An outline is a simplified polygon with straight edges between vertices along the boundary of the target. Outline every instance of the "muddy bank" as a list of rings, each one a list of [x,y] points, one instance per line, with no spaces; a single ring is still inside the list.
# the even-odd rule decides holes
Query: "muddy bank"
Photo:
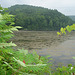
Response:
[[[53,46],[53,47],[56,46],[62,42],[68,39],[69,39],[69,38],[71,35],[72,34],[64,36],[61,37],[57,36],[56,31],[17,31],[19,32],[14,32],[15,36],[12,40],[15,44],[16,43],[18,48],[22,48],[30,50],[34,50],[32,49],[36,50],[40,50],[44,48],[49,48]]]
[[[54,62],[53,63],[57,66],[59,64],[65,65],[70,64],[74,64],[74,60],[71,58],[74,56],[75,52],[75,32],[67,33],[67,35],[61,36],[62,37],[57,36],[56,31],[17,31],[19,32],[14,32],[15,37],[13,38],[12,39],[13,42],[17,44],[17,47],[13,48],[15,49],[19,48],[22,49],[23,48],[29,50],[29,52],[32,52],[34,50],[40,55],[44,56],[47,55],[51,55],[51,59],[52,57]]]

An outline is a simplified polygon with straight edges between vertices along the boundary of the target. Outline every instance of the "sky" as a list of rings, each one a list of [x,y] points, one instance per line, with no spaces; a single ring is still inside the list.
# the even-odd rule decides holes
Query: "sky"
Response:
[[[75,15],[75,0],[0,0],[0,5],[5,8],[12,6],[16,4],[22,4],[20,5],[24,4],[28,5],[39,6],[44,7],[50,9],[56,9],[60,12],[65,15]]]

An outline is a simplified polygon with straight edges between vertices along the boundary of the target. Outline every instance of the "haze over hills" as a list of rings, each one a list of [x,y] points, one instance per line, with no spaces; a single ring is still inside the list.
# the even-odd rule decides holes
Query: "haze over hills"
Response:
[[[37,7],[28,5],[15,5],[13,6],[12,6],[8,8],[10,13],[11,14],[16,15],[15,20],[15,25],[17,26],[18,25],[23,27],[23,29],[28,30],[58,30],[62,27],[64,27],[68,25],[70,25],[74,23],[75,23],[74,21],[71,21],[73,20],[63,14],[59,12],[56,10],[49,9],[41,7]]]
[[[69,16],[74,22],[75,20],[75,15],[71,15],[73,16]]]

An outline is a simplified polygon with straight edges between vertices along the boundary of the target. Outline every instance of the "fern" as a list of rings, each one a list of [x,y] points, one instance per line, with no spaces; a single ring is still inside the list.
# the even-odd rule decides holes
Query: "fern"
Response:
[[[11,42],[9,43],[0,43],[0,48],[3,48],[9,46],[15,46],[17,45]]]
[[[17,75],[21,74],[22,75],[22,74],[27,75],[36,75],[34,74],[33,73],[43,70],[41,69],[43,68],[48,64],[43,64],[43,62],[39,59],[39,55],[35,54],[36,53],[32,54],[29,54],[27,50],[25,51],[26,50],[22,50],[23,52],[20,51],[20,54],[19,55],[23,54],[21,55],[23,61],[24,57],[26,58],[25,61],[28,59],[29,59],[26,63],[25,65],[21,60],[15,58],[14,55],[15,57],[14,53],[15,54],[12,48],[12,46],[16,46],[17,45],[11,42],[8,42],[10,39],[11,38],[14,36],[13,33],[13,31],[18,31],[17,27],[18,28],[22,28],[19,26],[14,26],[16,27],[11,26],[15,23],[13,22],[14,20],[14,16],[12,15],[7,14],[9,13],[4,13],[5,9],[1,7],[0,8],[0,13],[1,11],[0,16],[0,62],[1,66],[0,66],[3,70],[5,74],[6,73],[5,75],[9,73],[9,70],[13,75],[14,70],[16,72],[15,75]],[[18,71],[18,67],[19,68],[22,67],[23,69]],[[31,71],[32,71],[34,72],[31,74],[27,74]],[[28,73],[26,73],[27,70]],[[1,75],[2,75],[2,73],[0,74]],[[17,55],[16,57],[18,57]],[[13,60],[13,56],[14,58]]]
[[[0,6],[0,72],[1,70],[0,75],[6,75],[7,72],[7,75],[9,71],[9,67],[6,66],[9,65],[9,64],[12,60],[12,55],[13,57],[12,53],[9,52],[14,49],[12,49],[12,46],[16,46],[17,45],[11,42],[9,44],[8,42],[10,39],[11,38],[15,35],[11,34],[14,32],[12,31],[18,31],[17,27],[18,28],[22,28],[18,26],[15,27],[11,26],[15,23],[13,22],[14,20],[14,16],[12,15],[10,15],[7,13],[4,14],[4,10],[6,10]],[[12,70],[14,69],[10,69],[11,73],[14,72]],[[11,65],[10,67],[12,68]],[[2,67],[2,71],[1,69]],[[4,73],[6,74],[3,74]]]

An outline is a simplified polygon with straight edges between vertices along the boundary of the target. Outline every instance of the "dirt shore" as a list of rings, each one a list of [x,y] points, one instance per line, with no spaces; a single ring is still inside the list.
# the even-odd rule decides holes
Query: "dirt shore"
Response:
[[[72,34],[67,33],[67,35],[59,37],[58,35],[57,37],[57,31],[17,31],[19,32],[14,32],[15,37],[12,39],[12,43],[13,42],[17,44],[17,47],[14,48],[22,48],[26,49],[30,51],[31,50],[40,50],[44,48],[49,48],[54,47],[58,45],[62,42],[69,39],[70,37],[74,35],[74,32],[70,33]]]
[[[51,58],[53,58],[53,61],[55,62],[53,62],[55,66],[58,66],[60,64],[66,65],[70,64],[74,64],[74,62],[72,58],[75,54],[75,49],[74,51],[75,47],[75,44],[74,46],[75,42],[75,31],[71,32],[72,33],[67,33],[67,35],[59,36],[57,36],[57,31],[17,31],[19,32],[14,32],[15,38],[14,36],[11,40],[15,43],[17,44],[17,46],[13,48],[16,50],[19,48],[20,49],[24,48],[25,50],[29,50],[30,53],[32,53],[34,49],[39,55],[43,55],[43,56],[47,55],[51,55]]]

